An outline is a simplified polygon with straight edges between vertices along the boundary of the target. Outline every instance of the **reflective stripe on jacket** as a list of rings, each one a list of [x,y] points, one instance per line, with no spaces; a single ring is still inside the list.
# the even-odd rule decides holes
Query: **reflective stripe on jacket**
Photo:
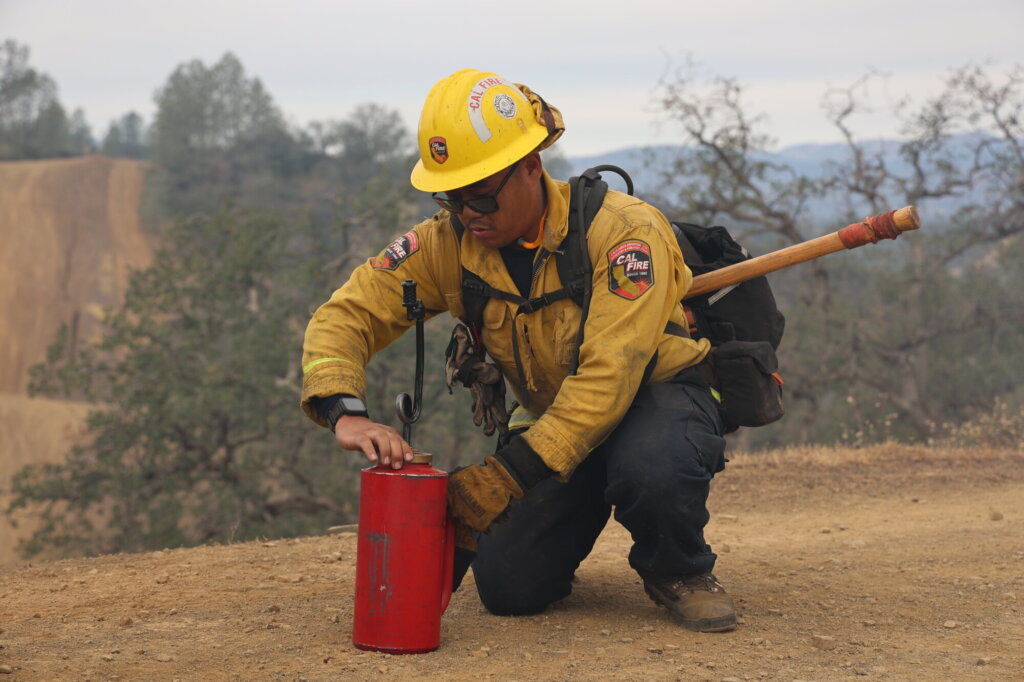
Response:
[[[680,302],[692,280],[666,218],[650,205],[622,193],[609,191],[588,232],[588,247],[593,269],[593,291],[577,375],[568,376],[582,310],[567,298],[531,313],[518,315],[516,304],[491,298],[483,314],[482,340],[521,405],[538,419],[523,437],[563,480],[619,424],[641,384],[645,369],[656,351],[659,356],[649,380],[663,381],[703,359],[710,347],[708,340],[695,341],[665,332],[667,322],[687,327]],[[313,397],[344,393],[365,395],[365,366],[372,355],[392,342],[411,325],[402,304],[402,280],[414,279],[429,317],[446,310],[454,317],[462,316],[461,267],[465,267],[493,287],[508,292],[517,291],[498,250],[483,246],[466,230],[459,245],[445,211],[421,223],[377,257],[367,260],[314,314],[305,332],[302,407],[313,420],[323,423],[309,402]],[[567,233],[569,186],[543,174],[548,205],[541,250],[555,251]],[[532,282],[531,297],[562,288],[553,256],[545,261]]]

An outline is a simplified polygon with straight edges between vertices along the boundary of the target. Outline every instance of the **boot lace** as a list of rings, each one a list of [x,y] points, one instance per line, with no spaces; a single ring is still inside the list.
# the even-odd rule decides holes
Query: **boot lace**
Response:
[[[681,595],[697,591],[718,592],[725,590],[713,574],[709,573],[675,580],[669,583],[664,584],[664,588],[669,590],[678,595]]]

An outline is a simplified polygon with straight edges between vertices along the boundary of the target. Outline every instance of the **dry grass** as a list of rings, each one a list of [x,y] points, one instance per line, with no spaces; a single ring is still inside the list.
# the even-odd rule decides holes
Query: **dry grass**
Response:
[[[1010,462],[1021,458],[1022,450],[1014,448],[969,447],[941,447],[887,442],[879,444],[855,448],[842,446],[810,445],[793,446],[769,451],[729,453],[729,468],[742,469],[775,468],[783,466],[846,467],[851,466],[902,463],[908,464],[925,460],[933,462],[947,462],[993,460]]]

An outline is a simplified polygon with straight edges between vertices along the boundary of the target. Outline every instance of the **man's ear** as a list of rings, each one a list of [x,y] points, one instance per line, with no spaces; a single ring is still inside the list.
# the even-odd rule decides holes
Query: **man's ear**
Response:
[[[524,168],[529,179],[539,178],[543,167],[541,157],[539,152],[533,152],[522,159],[521,164]]]

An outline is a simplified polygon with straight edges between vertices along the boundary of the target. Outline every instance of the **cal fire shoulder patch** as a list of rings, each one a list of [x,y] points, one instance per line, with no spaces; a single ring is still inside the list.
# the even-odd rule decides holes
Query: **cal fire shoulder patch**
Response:
[[[372,268],[379,269],[393,270],[418,250],[419,246],[418,236],[413,230],[392,241],[376,258],[371,261]]]
[[[618,243],[608,253],[609,290],[613,293],[628,300],[636,300],[654,285],[654,279],[650,246],[643,241],[632,239]]]

